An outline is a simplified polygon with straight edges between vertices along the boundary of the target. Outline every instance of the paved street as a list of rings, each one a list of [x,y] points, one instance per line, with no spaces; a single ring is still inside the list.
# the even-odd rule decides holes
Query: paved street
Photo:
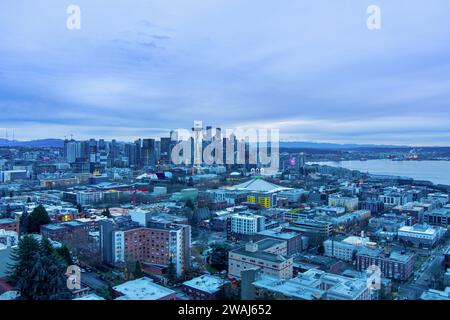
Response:
[[[92,272],[89,273],[87,272],[81,274],[81,280],[82,284],[84,284],[95,290],[102,290],[107,289],[108,285],[105,281],[101,280],[97,274]]]
[[[419,299],[421,294],[428,289],[433,286],[433,274],[435,270],[442,268],[443,260],[443,253],[450,243],[450,238],[446,243],[437,247],[433,249],[429,252],[430,256],[422,265],[419,270],[415,272],[414,278],[410,280],[406,284],[399,286],[399,298],[415,299]]]

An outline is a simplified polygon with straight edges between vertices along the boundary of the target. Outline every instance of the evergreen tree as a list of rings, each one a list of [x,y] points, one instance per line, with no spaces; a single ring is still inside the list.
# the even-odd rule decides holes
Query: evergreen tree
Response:
[[[26,233],[28,229],[28,219],[29,215],[27,210],[25,208],[20,218],[19,229],[20,227],[20,234]]]
[[[102,213],[102,215],[107,217],[110,218],[111,218],[111,214],[109,210],[109,208],[106,208]]]
[[[176,280],[177,279],[176,268],[174,263],[172,262],[170,262],[166,270],[166,272],[168,280],[172,281],[172,282]]]
[[[212,267],[217,269],[220,270],[226,270],[228,266],[228,257],[229,249],[230,249],[227,245],[221,244],[214,244],[212,248],[212,252],[209,257],[209,263]]]
[[[58,300],[70,297],[69,296],[69,292],[66,284],[67,279],[65,273],[67,268],[64,261],[62,259],[53,248],[49,240],[43,237],[39,247],[39,256],[36,263],[34,272],[32,271],[35,275],[34,287],[35,289],[34,300]]]
[[[13,249],[11,257],[13,264],[9,265],[8,276],[9,280],[17,290],[21,292],[22,299],[31,299],[33,295],[32,290],[33,276],[31,272],[37,259],[37,254],[39,250],[39,243],[36,239],[29,235],[25,235],[19,242],[17,248]]]
[[[134,275],[135,279],[138,279],[144,277],[144,274],[142,270],[140,261],[136,261],[135,269],[134,271]]]
[[[109,300],[113,300],[113,299],[115,295],[112,284],[108,282],[108,284],[106,288],[100,290],[99,295],[103,297],[104,299]]]
[[[186,207],[192,209],[190,210],[195,210],[195,205],[191,199],[188,199],[185,204]]]
[[[325,251],[325,249],[323,245],[319,245],[318,249],[317,250],[318,255],[324,255]]]
[[[60,256],[67,266],[75,264],[74,263],[70,251],[66,245],[62,245],[62,246],[56,249],[56,253]]]
[[[52,300],[69,298],[70,294],[66,285],[66,275],[65,277],[66,268],[65,264],[61,257],[56,253],[48,239],[44,238],[39,242],[30,235],[27,235],[19,241],[18,247],[13,253],[12,259],[14,263],[10,267],[9,274],[9,278],[14,287],[19,290],[23,299],[30,300]]]
[[[12,215],[13,210],[10,205],[9,203],[6,208],[6,212],[5,216],[8,218],[11,218],[11,213]]]
[[[39,233],[41,225],[43,225],[51,223],[51,219],[50,219],[46,210],[42,205],[38,205],[32,212],[28,217],[27,226],[27,232],[30,233]]]

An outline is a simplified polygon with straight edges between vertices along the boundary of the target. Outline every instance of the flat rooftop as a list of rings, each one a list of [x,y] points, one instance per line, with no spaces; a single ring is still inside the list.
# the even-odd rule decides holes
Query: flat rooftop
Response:
[[[269,239],[265,239],[255,242],[258,246],[258,250],[260,251],[264,251],[275,246],[285,244],[285,241],[276,239],[271,239],[267,238]]]
[[[436,290],[434,289],[430,289],[422,293],[421,297],[419,298],[422,300],[450,300],[450,287],[448,287],[443,291]]]
[[[151,279],[145,277],[140,279],[132,280],[112,288],[116,291],[124,295],[115,300],[158,300],[175,293],[175,291],[169,289],[154,283]]]
[[[288,240],[296,237],[300,234],[290,231],[281,231],[281,228],[278,228],[274,229],[269,229],[258,232],[259,235],[267,236],[271,237],[280,238],[278,239]]]
[[[279,255],[262,251],[259,251],[253,252],[245,250],[245,247],[231,251],[232,253],[240,255],[254,258],[268,261],[276,263],[280,263],[286,261],[287,259],[281,255]]]
[[[7,224],[17,222],[13,219],[9,218],[3,218],[1,219],[0,220],[0,224]]]
[[[94,293],[89,293],[91,294],[88,294],[84,296],[78,298],[72,299],[75,300],[89,300],[93,301],[96,300],[106,300],[102,297],[101,297]]]
[[[224,284],[228,282],[227,280],[224,280],[218,277],[210,275],[202,275],[202,276],[192,279],[183,283],[183,285],[188,286],[195,289],[210,293],[212,294],[218,292]]]
[[[359,254],[361,254],[373,257],[377,257],[385,259],[393,260],[401,262],[406,262],[411,259],[414,255],[410,253],[402,253],[398,251],[393,251],[389,253],[385,253],[377,249],[371,249],[363,247],[359,252]]]
[[[267,276],[263,276],[258,280],[252,283],[256,288],[261,288],[287,296],[302,300],[316,300],[321,298],[325,293],[325,291],[320,289],[304,285],[294,280],[282,280],[272,277]]]
[[[400,230],[397,231],[402,232],[406,232],[418,234],[434,235],[438,230],[436,227],[433,227],[428,225],[416,224],[417,225],[409,226],[404,226],[398,229]]]

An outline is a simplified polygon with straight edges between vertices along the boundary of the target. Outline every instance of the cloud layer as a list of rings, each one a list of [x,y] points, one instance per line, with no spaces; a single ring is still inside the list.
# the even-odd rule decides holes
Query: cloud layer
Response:
[[[221,127],[256,126],[279,128],[283,139],[324,142],[435,145],[450,145],[450,22],[448,15],[450,4],[447,0],[400,0],[396,1],[380,0],[302,1],[244,0],[119,0],[115,1],[97,0],[45,0],[39,1],[3,0],[0,4],[0,128],[14,128],[18,139],[29,139],[67,136],[71,134],[80,139],[99,137],[127,140],[160,135],[174,128],[189,128],[194,120]],[[371,4],[380,5],[382,12],[382,30],[370,32],[366,27],[366,8]],[[71,3],[81,7],[81,30],[70,31],[66,27],[66,9]]]

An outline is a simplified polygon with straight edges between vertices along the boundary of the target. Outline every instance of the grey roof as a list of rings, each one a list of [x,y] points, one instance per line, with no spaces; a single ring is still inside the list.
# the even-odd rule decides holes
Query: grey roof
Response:
[[[269,193],[283,191],[290,190],[293,188],[282,187],[258,178],[256,178],[251,180],[228,188],[226,189],[231,190],[242,190],[254,192],[267,192]]]
[[[10,218],[2,218],[4,219],[0,219],[0,224],[4,224],[13,223],[15,222],[15,220]]]
[[[231,251],[233,253],[249,257],[253,257],[253,258],[265,260],[276,263],[280,263],[285,261],[288,260],[286,257],[268,252],[260,251],[253,252],[245,250],[245,247]]]

